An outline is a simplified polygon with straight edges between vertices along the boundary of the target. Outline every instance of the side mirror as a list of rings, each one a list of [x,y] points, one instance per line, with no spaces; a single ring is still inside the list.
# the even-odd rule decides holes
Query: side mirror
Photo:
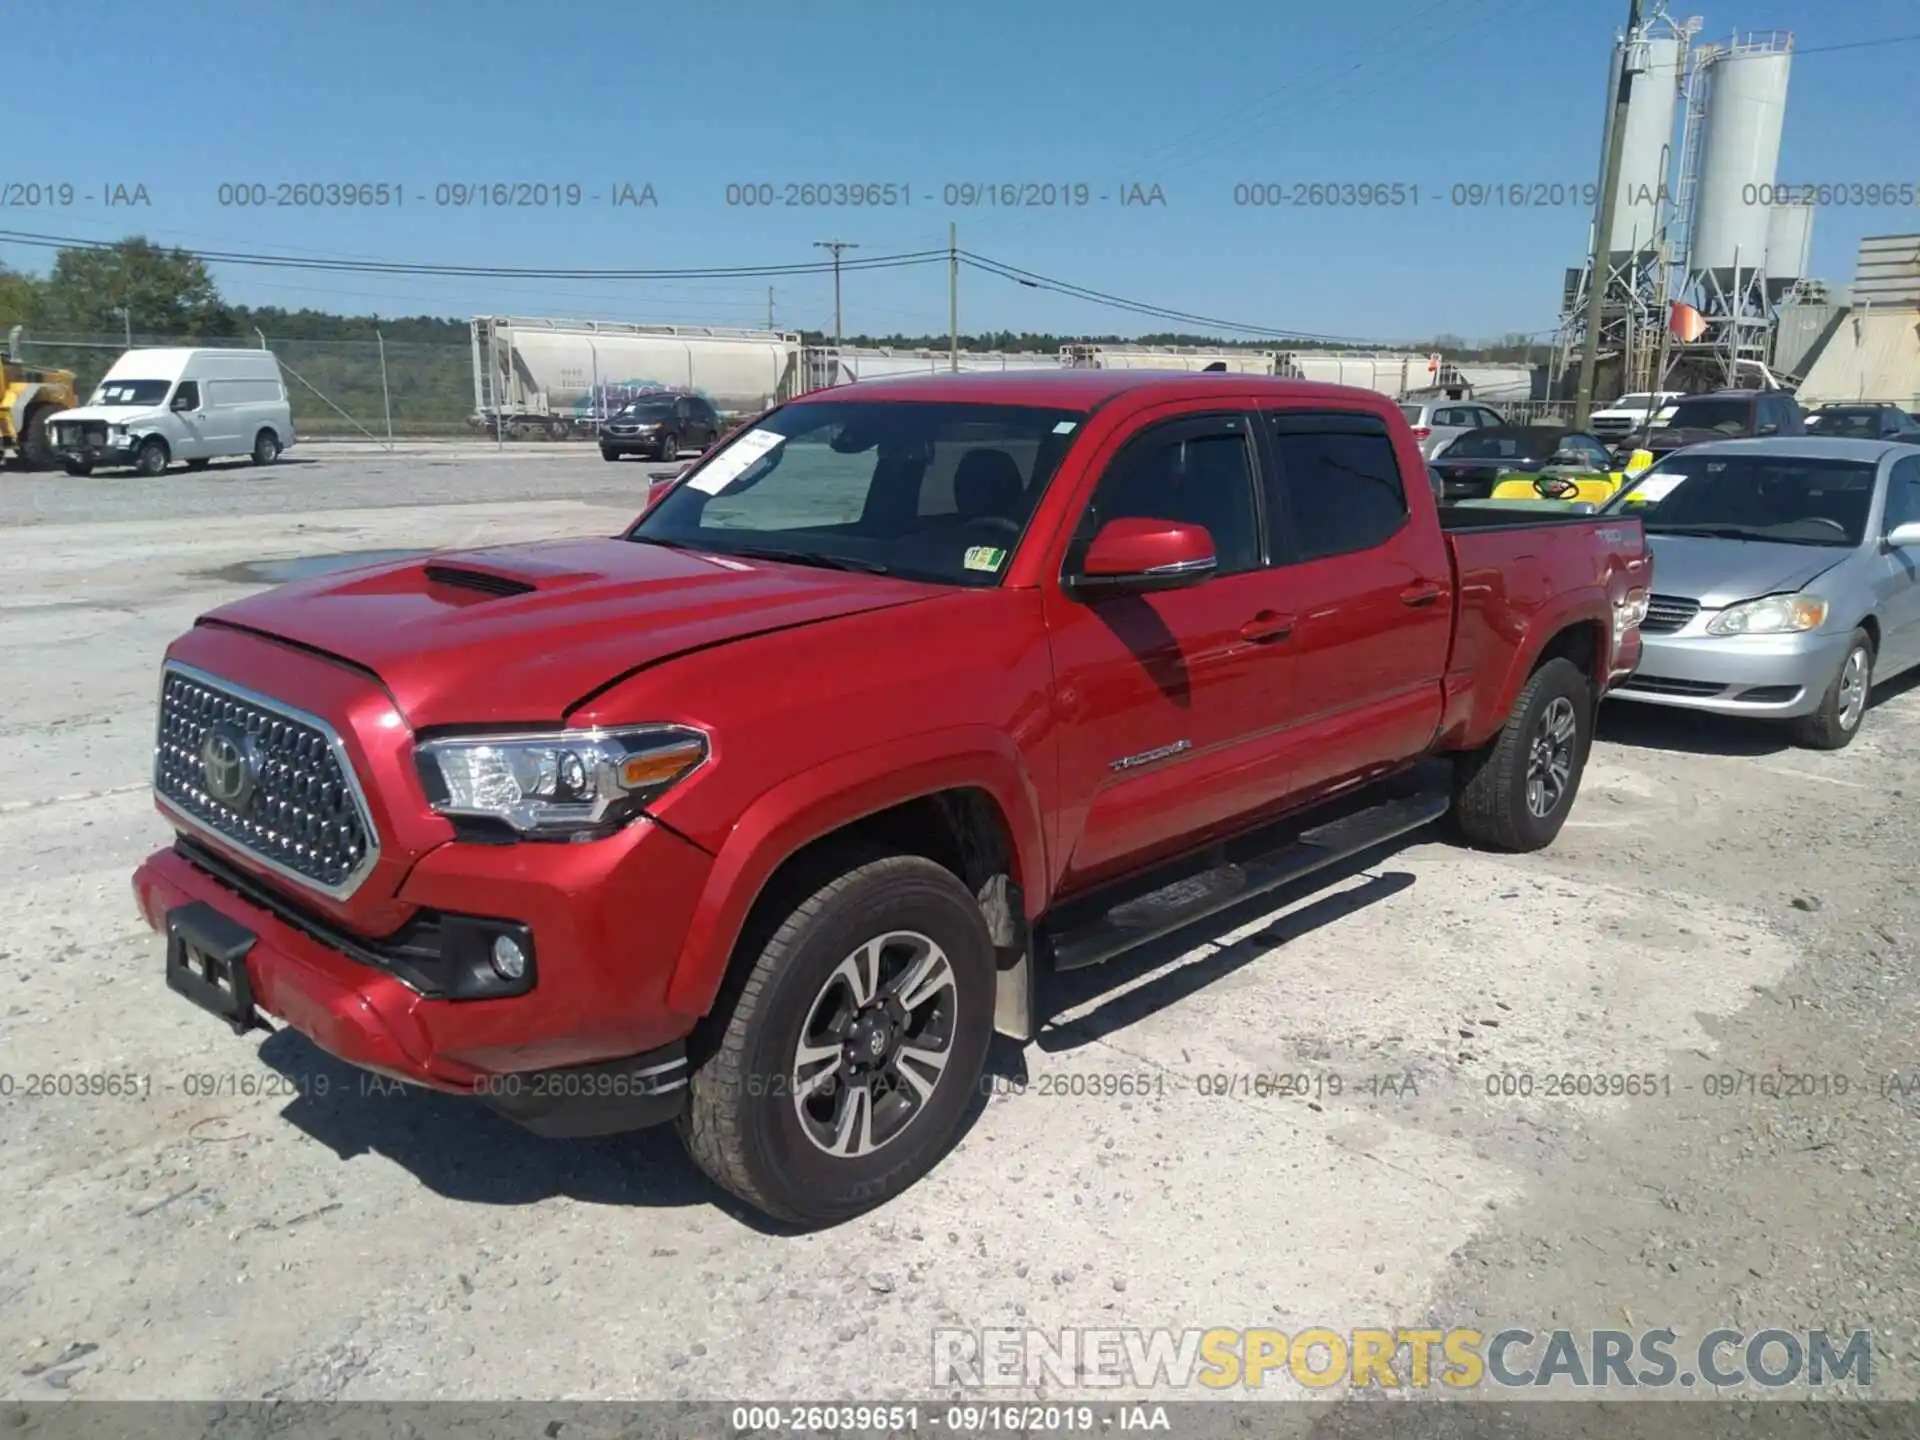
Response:
[[[1778,432],[1779,426],[1773,422],[1766,422],[1757,426],[1755,432],[1757,436],[1771,435]]]
[[[1095,536],[1087,550],[1078,574],[1069,578],[1066,585],[1073,593],[1090,597],[1153,592],[1191,586],[1209,578],[1218,568],[1213,538],[1203,526],[1175,521],[1143,518],[1122,518],[1109,522]]]
[[[1920,521],[1904,523],[1895,527],[1886,537],[1887,543],[1891,548],[1907,548],[1920,547]]]

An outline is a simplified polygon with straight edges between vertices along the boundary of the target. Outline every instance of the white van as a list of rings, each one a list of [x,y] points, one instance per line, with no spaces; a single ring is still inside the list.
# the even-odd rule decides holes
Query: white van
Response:
[[[84,406],[59,412],[48,420],[49,445],[70,475],[85,476],[98,466],[131,466],[143,475],[160,476],[174,460],[198,470],[220,456],[249,456],[255,464],[271,464],[295,439],[287,394],[276,358],[266,350],[154,348],[128,350],[113,366]]]

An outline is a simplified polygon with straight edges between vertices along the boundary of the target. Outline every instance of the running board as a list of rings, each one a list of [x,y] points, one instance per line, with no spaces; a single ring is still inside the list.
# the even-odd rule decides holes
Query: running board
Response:
[[[1109,908],[1090,923],[1043,937],[1052,970],[1065,971],[1094,966],[1254,896],[1278,887],[1418,829],[1442,817],[1450,809],[1451,795],[1442,789],[1386,800],[1307,829],[1276,849],[1204,871]]]

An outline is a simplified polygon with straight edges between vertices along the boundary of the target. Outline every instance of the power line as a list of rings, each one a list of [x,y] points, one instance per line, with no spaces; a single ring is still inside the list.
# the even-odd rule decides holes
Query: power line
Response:
[[[670,268],[647,270],[581,269],[476,266],[315,258],[247,252],[186,250],[202,262],[284,269],[494,279],[593,280],[645,280],[748,278],[832,273],[837,265],[827,261],[755,266]],[[0,241],[47,249],[117,250],[122,243],[0,229]],[[947,261],[945,249],[838,261],[841,268],[856,270],[896,269]]]
[[[1920,33],[1800,48],[1796,46],[1792,53],[1797,56],[1849,50],[1920,42]]]

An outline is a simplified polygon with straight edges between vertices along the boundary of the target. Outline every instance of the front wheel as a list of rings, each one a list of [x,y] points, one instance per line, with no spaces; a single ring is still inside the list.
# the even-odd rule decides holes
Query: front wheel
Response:
[[[668,435],[661,438],[658,448],[659,460],[664,461],[670,461],[676,459],[681,448],[679,438],[673,435]]]
[[[620,457],[620,453],[602,445],[600,452],[604,461],[611,462],[617,461]]]
[[[1556,837],[1572,807],[1590,745],[1594,705],[1589,680],[1574,663],[1558,657],[1537,668],[1521,692],[1501,732],[1489,745],[1457,760],[1454,823],[1468,841],[1484,848],[1523,853],[1544,848]]]
[[[697,1061],[681,1133],[696,1163],[723,1188],[778,1220],[813,1227],[841,1222],[893,1198],[927,1173],[953,1145],[983,1070],[991,1034],[995,983],[994,951],[978,904],[951,871],[919,856],[849,857],[848,865],[778,919],[733,995],[730,1010],[716,1009],[709,1053]]]
[[[1790,723],[1793,740],[1802,747],[1837,751],[1850,744],[1857,734],[1867,706],[1875,657],[1871,636],[1863,629],[1856,629],[1852,634],[1846,655],[1824,694],[1817,710]]]
[[[140,475],[156,478],[166,472],[170,459],[170,454],[165,442],[156,436],[143,441],[136,454],[135,469]]]
[[[62,460],[62,467],[69,476],[83,478],[91,475],[94,467],[90,462],[71,460]]]

